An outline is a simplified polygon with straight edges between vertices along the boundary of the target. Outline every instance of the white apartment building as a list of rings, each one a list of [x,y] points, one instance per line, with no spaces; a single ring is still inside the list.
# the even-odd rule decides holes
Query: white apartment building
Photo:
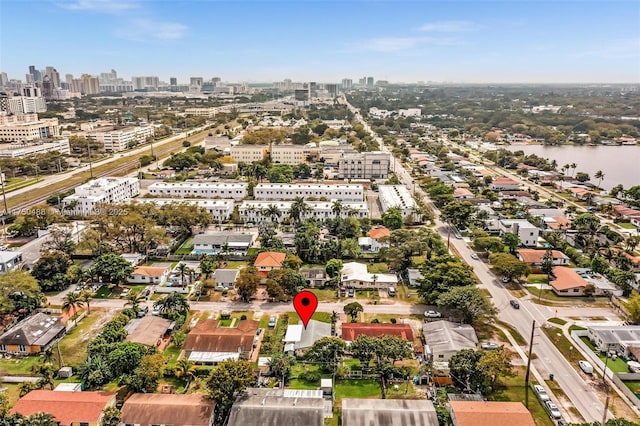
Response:
[[[245,222],[258,223],[265,221],[275,221],[280,222],[288,218],[293,201],[244,201],[239,207],[239,215]],[[343,202],[339,212],[336,210],[333,202],[311,201],[305,203],[309,210],[300,215],[302,220],[312,218],[319,220],[333,219],[337,217],[347,218],[345,217],[365,218],[369,218],[369,210],[366,202]],[[281,214],[277,217],[268,216],[266,212],[272,206],[277,207]]]
[[[416,211],[417,205],[413,197],[407,188],[403,185],[378,185],[379,199],[383,213],[387,211],[391,208],[398,208],[401,210],[403,217],[407,217]]]
[[[138,178],[122,177],[107,177],[95,179],[77,187],[74,194],[63,199],[63,206],[67,209],[71,210],[76,214],[83,215],[87,215],[95,211],[98,204],[114,204],[127,202],[132,198],[138,195],[140,187]]]
[[[58,137],[60,134],[60,127],[57,118],[42,119],[38,119],[36,114],[23,114],[25,115],[2,116],[0,127],[0,141],[22,142]]]
[[[265,159],[268,153],[268,146],[264,145],[238,145],[230,147],[230,154],[232,158],[238,162],[249,163],[257,162]]]
[[[0,144],[0,157],[5,158],[18,158],[41,153],[56,151],[66,155],[70,155],[70,147],[68,138],[63,138],[65,139],[46,141],[40,141],[28,144],[26,143],[15,142],[10,144]]]
[[[125,150],[134,145],[145,142],[149,137],[153,137],[155,130],[153,126],[139,126],[120,129],[112,129],[101,131],[97,131],[89,133],[88,136],[99,142],[103,143],[105,152],[120,152]]]
[[[319,150],[317,147],[313,147],[304,145],[282,144],[284,145],[273,145],[271,148],[271,159],[273,163],[278,164],[295,165],[303,163],[308,163],[310,159],[317,159]]]
[[[213,107],[208,107],[210,108],[186,108],[185,110],[185,114],[191,116],[195,116],[212,117],[216,116],[217,108]]]
[[[248,184],[244,183],[199,182],[157,182],[150,185],[148,189],[151,195],[159,197],[176,197],[180,198],[189,197],[196,197],[212,199],[215,198],[241,200],[248,196],[247,192]]]
[[[390,153],[379,151],[372,152],[352,153],[344,153],[338,161],[338,176],[344,179],[387,179],[389,175],[390,163]]]
[[[280,200],[292,200],[298,197],[306,199],[313,198],[317,200],[339,200],[345,202],[362,202],[364,199],[364,189],[362,185],[356,184],[340,184],[336,185],[322,184],[297,184],[275,183],[261,183],[254,186],[254,198],[261,201]]]
[[[45,98],[39,96],[35,97],[21,96],[8,97],[8,107],[9,111],[15,114],[36,113],[43,112],[47,112],[47,107]]]
[[[499,229],[501,234],[508,233],[518,234],[522,246],[534,247],[537,246],[540,230],[535,226],[525,219],[503,219],[498,222]]]
[[[398,115],[402,117],[419,117],[423,114],[421,114],[421,109],[419,108],[410,108],[406,109],[399,109],[398,111]]]
[[[227,221],[233,212],[234,206],[234,200],[230,199],[216,199],[212,200],[208,199],[186,199],[164,198],[137,198],[135,202],[152,204],[159,207],[172,203],[184,203],[206,209],[214,218],[215,222]]]

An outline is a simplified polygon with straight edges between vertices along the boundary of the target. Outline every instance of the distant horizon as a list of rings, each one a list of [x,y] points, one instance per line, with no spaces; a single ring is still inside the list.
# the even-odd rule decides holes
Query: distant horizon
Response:
[[[202,76],[206,81],[217,75],[224,81],[270,83],[284,79],[339,83],[344,77],[356,81],[364,75],[396,83],[426,82],[441,84],[640,84],[640,17],[637,1],[495,1],[345,1],[203,1],[167,2],[136,0],[2,0],[0,19],[0,69],[10,78],[24,81],[29,65],[55,67],[64,82],[64,75],[98,74],[115,69],[125,81],[134,76],[158,76],[164,81],[176,76],[183,85],[192,76]]]

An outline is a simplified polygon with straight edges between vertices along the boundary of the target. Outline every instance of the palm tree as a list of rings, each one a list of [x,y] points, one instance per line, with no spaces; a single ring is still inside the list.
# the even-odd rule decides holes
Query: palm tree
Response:
[[[308,207],[302,197],[296,197],[293,201],[290,208],[289,215],[294,223],[299,223],[301,218],[306,211],[308,211]]]
[[[182,285],[184,285],[184,278],[187,273],[188,268],[189,269],[186,263],[180,262],[177,266],[176,268],[178,271],[180,275],[181,286]]]
[[[337,200],[332,203],[331,211],[337,216],[335,217],[340,217],[340,215],[343,209],[343,205],[341,201],[339,200]]]
[[[571,163],[570,167],[573,169],[572,176],[574,175],[577,168],[577,164],[575,163]]]
[[[41,354],[44,364],[51,364],[55,357],[54,356],[54,352],[52,347],[47,347]]]
[[[567,175],[566,174],[566,173],[570,167],[570,165],[568,164],[566,164],[562,166],[562,170],[563,174]]]
[[[135,292],[131,292],[127,297],[127,301],[124,306],[131,306],[132,309],[137,313],[139,310],[139,305],[145,301],[146,299],[139,292],[133,293]]]
[[[265,209],[264,213],[266,216],[271,218],[272,222],[277,223],[278,223],[278,220],[281,215],[281,213],[279,209],[276,205],[271,204]]]
[[[76,293],[71,292],[66,295],[63,299],[62,310],[67,313],[72,310],[73,311],[72,318],[76,315],[77,308],[81,307],[85,304],[80,300],[80,296]],[[77,325],[77,319],[76,317],[73,323]]]
[[[597,170],[594,176],[597,179],[599,179],[598,186],[599,187],[600,187],[601,183],[605,176],[603,172],[601,170]]]
[[[185,393],[187,390],[190,382],[194,376],[196,371],[196,367],[194,363],[187,359],[182,359],[178,361],[174,371],[176,377],[180,378],[184,378],[187,382],[185,386]]]
[[[88,290],[85,290],[81,292],[79,297],[82,302],[86,304],[88,314],[90,314],[90,303],[95,295],[96,294]]]

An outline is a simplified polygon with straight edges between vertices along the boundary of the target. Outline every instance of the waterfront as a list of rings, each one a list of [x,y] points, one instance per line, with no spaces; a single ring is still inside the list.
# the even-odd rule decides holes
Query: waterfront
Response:
[[[559,171],[564,164],[577,163],[577,169],[569,169],[568,174],[574,174],[581,171],[589,174],[592,182],[597,184],[598,180],[594,178],[596,171],[601,170],[605,175],[601,185],[606,191],[618,184],[622,184],[624,188],[640,184],[640,145],[614,146],[581,146],[575,145],[555,146],[533,145],[513,145],[506,148],[512,151],[522,151],[526,154],[534,154],[557,162]]]

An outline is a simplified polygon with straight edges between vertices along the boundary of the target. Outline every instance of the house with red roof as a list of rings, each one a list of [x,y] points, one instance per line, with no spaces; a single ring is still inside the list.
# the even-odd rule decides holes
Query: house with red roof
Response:
[[[489,188],[495,191],[510,190],[517,190],[521,187],[521,182],[515,180],[508,177],[501,177],[496,178],[491,184]]]
[[[353,341],[360,335],[365,335],[371,337],[392,336],[396,336],[413,343],[414,337],[411,326],[408,324],[386,324],[364,323],[343,323],[342,328],[342,339],[345,341]]]
[[[286,253],[274,252],[262,252],[258,254],[258,255],[254,263],[256,269],[259,276],[266,278],[269,272],[274,269],[281,269],[286,256]]]
[[[101,424],[104,409],[115,404],[116,400],[116,394],[99,392],[69,392],[46,390],[42,389],[32,391],[20,398],[11,411],[11,415],[18,413],[27,417],[33,414],[41,412],[51,414],[58,421],[60,426],[69,426],[82,425],[97,426]]]

